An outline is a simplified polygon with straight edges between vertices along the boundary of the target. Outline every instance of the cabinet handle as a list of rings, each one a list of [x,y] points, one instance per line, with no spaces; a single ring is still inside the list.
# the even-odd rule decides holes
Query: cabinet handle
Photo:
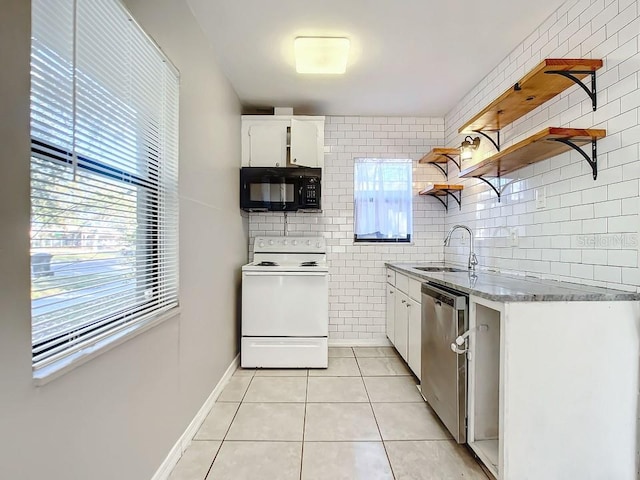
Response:
[[[279,167],[281,165],[278,163],[276,163],[276,167]]]
[[[406,300],[402,300],[403,305],[405,302],[406,304]]]
[[[293,162],[296,163],[297,161],[296,157],[295,159],[294,157]]]
[[[389,293],[392,294],[395,292],[391,290]]]
[[[407,305],[407,308],[409,308],[411,307],[411,304],[407,303],[406,307]]]

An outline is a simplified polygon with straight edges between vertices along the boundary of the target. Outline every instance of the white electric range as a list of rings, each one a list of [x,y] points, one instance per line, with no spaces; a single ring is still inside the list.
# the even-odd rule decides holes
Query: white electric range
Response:
[[[328,364],[328,268],[326,258],[326,243],[323,237],[286,237],[256,237],[254,245],[254,261],[242,267],[242,318],[241,367],[248,368],[326,368]]]

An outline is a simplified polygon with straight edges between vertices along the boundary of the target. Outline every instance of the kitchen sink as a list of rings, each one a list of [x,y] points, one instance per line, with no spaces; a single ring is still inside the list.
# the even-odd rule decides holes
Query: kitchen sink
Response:
[[[412,267],[415,269],[427,272],[466,272],[469,270],[467,269],[450,267],[436,266],[418,266],[416,267]]]

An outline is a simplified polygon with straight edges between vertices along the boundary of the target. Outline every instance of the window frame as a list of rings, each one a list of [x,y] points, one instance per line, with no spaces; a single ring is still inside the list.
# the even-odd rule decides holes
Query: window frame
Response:
[[[359,157],[354,159],[354,190],[353,194],[354,198],[354,232],[353,239],[354,243],[393,244],[409,244],[412,242],[413,230],[413,160],[409,159],[385,158],[379,158]],[[409,191],[409,204],[410,208],[409,215],[410,232],[404,237],[376,237],[359,235],[355,233],[357,218],[357,209],[356,205],[357,197],[355,172],[357,163],[365,163],[367,160],[375,160],[381,163],[387,162],[392,163],[400,163],[403,161],[409,166],[410,180],[411,187]]]
[[[34,181],[41,182],[40,173],[46,179],[48,172],[46,161],[69,172],[83,172],[97,195],[101,184],[121,187],[131,193],[130,213],[139,225],[131,244],[135,246],[136,256],[131,267],[133,281],[127,289],[128,300],[120,302],[104,296],[98,315],[86,315],[74,326],[72,318],[57,331],[43,323],[45,328],[37,329],[42,314],[30,315],[32,364],[35,379],[39,382],[69,368],[69,364],[80,364],[100,351],[108,349],[166,319],[174,317],[180,309],[179,292],[178,240],[179,230],[178,184],[179,140],[179,72],[154,41],[145,32],[119,0],[113,0],[113,6],[118,8],[127,16],[127,24],[135,28],[157,53],[165,84],[157,93],[163,109],[169,109],[168,120],[155,125],[160,137],[172,139],[158,143],[166,149],[161,157],[151,144],[137,155],[129,157],[130,163],[119,165],[108,160],[113,150],[111,145],[100,156],[80,154],[75,149],[75,137],[78,127],[76,120],[76,91],[78,66],[76,60],[74,42],[73,65],[73,122],[74,140],[72,145],[59,146],[56,136],[49,138],[48,130],[34,130],[33,111],[54,104],[58,95],[51,97],[54,103],[34,101],[32,85],[30,108],[31,112],[30,185],[31,209],[31,229],[34,224],[34,195],[42,190],[34,185]],[[79,290],[69,290],[72,301],[82,305],[83,293]],[[75,43],[78,33],[75,17],[77,6],[74,2],[73,38]],[[135,128],[134,134],[141,139],[148,129]],[[72,225],[65,216],[61,216],[57,225]],[[37,276],[30,265],[31,289]],[[98,78],[92,80],[105,89],[105,83]],[[135,173],[127,169],[128,164],[137,166]],[[98,135],[103,131],[98,127],[90,135]],[[34,51],[32,45],[31,57],[33,77]],[[109,213],[108,206],[105,210],[97,209],[98,214]],[[125,98],[116,95],[112,97],[127,102]],[[33,310],[35,298],[32,294],[31,304]],[[35,247],[31,239],[30,250]],[[163,119],[167,111],[162,110]]]

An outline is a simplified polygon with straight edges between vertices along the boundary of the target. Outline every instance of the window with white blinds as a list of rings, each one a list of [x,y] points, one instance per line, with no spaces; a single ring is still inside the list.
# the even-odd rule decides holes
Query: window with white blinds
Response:
[[[143,322],[178,304],[178,73],[117,0],[32,0],[31,103],[31,263],[33,364],[38,368],[125,329],[135,322]]]

